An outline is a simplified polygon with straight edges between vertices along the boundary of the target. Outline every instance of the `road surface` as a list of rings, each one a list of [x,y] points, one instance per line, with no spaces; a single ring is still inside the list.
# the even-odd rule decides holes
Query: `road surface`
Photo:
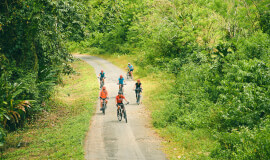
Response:
[[[104,70],[106,78],[104,82],[109,94],[109,101],[107,107],[106,113],[104,116],[99,109],[100,106],[98,101],[95,115],[93,116],[89,130],[87,134],[84,147],[85,149],[85,159],[90,160],[165,160],[166,158],[165,154],[160,149],[160,140],[149,126],[149,120],[143,105],[137,105],[136,102],[135,93],[133,89],[135,81],[129,80],[126,79],[126,74],[124,71],[107,61],[97,57],[86,55],[76,55],[74,56],[85,61],[95,69],[97,78],[102,68]],[[123,119],[120,123],[117,118],[115,102],[115,98],[118,92],[118,84],[117,86],[118,79],[121,74],[123,75],[127,84],[124,87],[124,95],[130,104],[126,106],[128,122],[127,124]]]

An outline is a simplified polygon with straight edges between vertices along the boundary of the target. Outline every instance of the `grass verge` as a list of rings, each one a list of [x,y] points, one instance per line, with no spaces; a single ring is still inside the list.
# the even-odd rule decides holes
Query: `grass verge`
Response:
[[[154,126],[156,131],[163,139],[163,150],[166,154],[169,159],[211,159],[209,155],[212,149],[216,147],[214,146],[219,144],[213,139],[210,131],[206,129],[194,129],[196,130],[183,129],[173,125],[168,125],[163,128],[159,126],[155,126],[155,122],[159,121],[161,114],[165,111],[164,107],[168,105],[166,102],[174,97],[169,91],[173,89],[174,83],[174,76],[167,73],[160,72],[154,73],[148,73],[148,71],[140,69],[138,66],[134,65],[134,60],[136,59],[136,55],[96,55],[109,61],[121,68],[124,69],[127,67],[128,62],[131,62],[135,69],[134,72],[134,79],[139,79],[142,81],[143,89],[143,103],[151,113],[153,128]]]
[[[35,122],[18,131],[9,134],[7,138],[7,147],[3,155],[3,159],[80,159],[84,159],[84,152],[83,147],[84,139],[89,127],[89,123],[96,104],[96,98],[98,95],[98,83],[96,80],[94,69],[84,62],[80,61],[75,61],[72,65],[77,72],[77,74],[68,76],[64,76],[63,81],[64,85],[60,85],[56,86],[56,94],[47,105],[48,109],[41,114],[42,116]]]

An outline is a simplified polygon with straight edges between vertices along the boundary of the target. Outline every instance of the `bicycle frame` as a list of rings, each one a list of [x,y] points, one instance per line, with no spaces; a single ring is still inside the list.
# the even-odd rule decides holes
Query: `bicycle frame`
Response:
[[[118,82],[118,85],[120,85],[119,92],[122,92],[123,94],[123,86],[127,84],[119,84]]]
[[[117,110],[117,116],[119,121],[123,120],[122,119],[122,117],[123,115],[127,124],[127,116],[125,106],[124,104],[121,105],[117,105],[117,109],[118,107],[119,106],[121,107],[118,109]]]
[[[102,106],[101,110],[102,109],[103,114],[105,114],[106,106],[107,108],[106,103],[106,98],[104,99],[105,98],[101,98],[103,101]]]
[[[132,80],[131,72],[132,71],[128,70],[127,75],[127,79],[129,79],[129,76]]]
[[[120,84],[120,89],[118,90],[122,92],[123,90],[123,84]]]
[[[140,89],[135,89],[136,93],[135,92],[136,96],[136,100],[137,98],[136,102],[139,106],[141,94],[142,90],[142,88],[138,88]]]
[[[104,81],[105,77],[99,77],[100,81],[100,87],[101,89],[104,85]]]

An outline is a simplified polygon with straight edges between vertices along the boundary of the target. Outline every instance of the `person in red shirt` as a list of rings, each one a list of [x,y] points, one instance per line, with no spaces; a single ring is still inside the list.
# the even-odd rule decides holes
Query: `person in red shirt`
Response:
[[[118,92],[118,95],[116,96],[116,100],[117,112],[120,108],[120,106],[123,107],[123,100],[124,100],[128,103],[130,103],[126,100],[125,96],[123,96],[122,92]]]
[[[102,108],[103,100],[107,101],[106,102],[106,105],[108,103],[107,99],[108,97],[108,93],[105,86],[103,86],[101,91],[100,92],[100,110]]]

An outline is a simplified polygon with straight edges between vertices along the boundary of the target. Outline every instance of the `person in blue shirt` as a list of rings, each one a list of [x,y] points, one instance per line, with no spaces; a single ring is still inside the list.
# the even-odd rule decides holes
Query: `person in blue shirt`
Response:
[[[118,78],[119,89],[119,91],[122,86],[122,92],[124,92],[124,87],[123,89],[125,82],[125,81],[122,75],[121,74],[119,80]]]
[[[105,73],[102,69],[99,75],[100,79],[100,86],[102,81],[103,81],[103,85],[105,85]]]
[[[134,68],[129,62],[128,65],[127,69],[128,69],[132,79],[133,79],[133,72]]]

